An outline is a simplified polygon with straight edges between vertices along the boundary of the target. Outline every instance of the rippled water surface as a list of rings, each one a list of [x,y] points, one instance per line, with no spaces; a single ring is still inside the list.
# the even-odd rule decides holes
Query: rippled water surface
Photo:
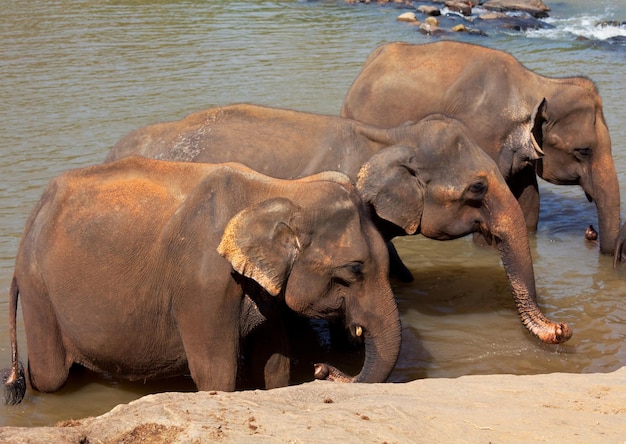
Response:
[[[48,181],[62,171],[99,162],[118,138],[137,127],[158,121],[177,119],[200,108],[237,102],[248,102],[337,115],[344,95],[368,54],[380,43],[398,40],[420,43],[434,40],[417,32],[415,27],[396,21],[397,8],[346,4],[340,1],[132,1],[4,0],[0,17],[0,154],[0,206],[2,213],[0,231],[0,368],[11,362],[7,326],[7,296],[14,258],[25,219]],[[626,364],[626,310],[624,284],[626,265],[613,271],[610,258],[598,256],[596,247],[583,241],[584,228],[596,221],[595,208],[577,187],[555,187],[542,182],[542,215],[538,233],[530,239],[541,306],[549,317],[572,324],[575,336],[565,345],[547,346],[530,337],[519,322],[497,252],[476,248],[468,238],[442,243],[418,237],[397,239],[398,250],[417,278],[415,283],[394,286],[403,320],[403,353],[390,380],[403,381],[426,377],[454,377],[468,374],[574,372],[608,372]],[[626,87],[626,46],[621,39],[623,25],[599,32],[593,24],[598,20],[626,20],[626,7],[621,0],[606,0],[592,3],[576,0],[550,4],[553,30],[528,33],[496,32],[487,37],[449,36],[509,51],[529,67],[549,76],[586,75],[595,80],[602,94],[623,196],[626,195]],[[29,391],[20,407],[0,407],[0,425],[39,425],[99,414],[151,391],[192,388],[187,380],[166,384],[125,383],[102,376],[76,374],[62,393],[44,395]],[[27,354],[21,317],[18,334],[22,357]]]

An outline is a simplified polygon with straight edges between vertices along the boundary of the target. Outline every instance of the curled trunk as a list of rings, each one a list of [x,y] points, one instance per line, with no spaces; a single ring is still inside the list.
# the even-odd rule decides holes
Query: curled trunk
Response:
[[[339,382],[376,383],[384,382],[388,377],[396,363],[400,351],[401,335],[401,325],[399,315],[395,301],[392,296],[380,301],[376,308],[378,316],[363,326],[365,349],[365,360],[361,371],[358,375],[350,377],[334,367],[327,364],[315,364],[315,378]]]
[[[529,332],[544,342],[554,344],[565,342],[572,336],[573,330],[567,323],[556,323],[546,318],[537,304],[535,281],[533,268],[527,233],[522,212],[510,192],[493,190],[492,196],[485,200],[485,206],[490,216],[489,230],[495,239],[500,253],[502,262],[510,284],[517,310],[522,322]],[[500,209],[491,213],[491,207]],[[498,214],[503,215],[497,217],[492,214]]]

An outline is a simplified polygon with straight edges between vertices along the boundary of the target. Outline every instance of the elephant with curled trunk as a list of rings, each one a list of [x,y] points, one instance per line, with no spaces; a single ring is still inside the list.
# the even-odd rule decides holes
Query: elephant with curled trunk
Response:
[[[349,119],[242,104],[204,110],[194,113],[179,121],[155,124],[135,130],[120,140],[107,155],[108,161],[134,154],[163,159],[194,162],[214,162],[237,161],[265,174],[276,177],[293,178],[325,170],[340,170],[355,180],[361,197],[372,209],[379,229],[387,242],[395,236],[420,233],[429,238],[440,240],[452,239],[476,232],[495,239],[511,286],[519,315],[530,332],[547,343],[560,343],[570,338],[572,331],[568,325],[551,322],[543,316],[536,302],[535,280],[527,235],[520,209],[493,161],[473,140],[462,122],[439,115],[429,116],[419,122],[385,130]]]
[[[120,161],[68,172],[51,181],[28,220],[18,252],[10,293],[11,370],[5,371],[5,401],[18,404],[24,396],[24,374],[17,362],[16,319],[18,292],[21,298],[29,356],[26,379],[34,389],[49,393],[61,388],[73,363],[134,381],[190,373],[199,390],[235,390],[240,339],[262,328],[273,327],[273,332],[264,331],[263,362],[267,388],[288,384],[289,366],[284,327],[279,317],[281,304],[304,316],[326,318],[340,316],[365,341],[365,360],[361,371],[351,382],[384,382],[395,364],[400,347],[400,319],[387,275],[388,258],[385,244],[348,176],[333,171],[291,181],[269,178],[238,164],[199,164],[158,161],[135,156]],[[331,376],[338,370],[321,365]]]
[[[442,113],[459,119],[468,127],[475,140],[495,161],[523,210],[528,228],[536,231],[539,214],[539,199],[537,177],[558,185],[580,185],[589,200],[597,206],[601,253],[613,255],[620,222],[620,190],[612,156],[610,135],[603,115],[602,99],[592,81],[584,77],[550,78],[532,72],[507,53],[471,44],[447,41],[422,44],[391,43],[380,46],[368,58],[346,95],[341,112],[341,116],[384,127],[393,127],[409,120],[416,121],[432,113]]]

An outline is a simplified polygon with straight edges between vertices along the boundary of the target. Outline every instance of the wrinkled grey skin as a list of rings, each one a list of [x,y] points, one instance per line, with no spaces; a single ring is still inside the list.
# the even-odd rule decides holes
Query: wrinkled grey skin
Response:
[[[497,245],[512,289],[519,315],[530,332],[547,343],[565,342],[573,333],[568,325],[551,322],[543,316],[536,302],[535,281],[527,234],[520,209],[492,159],[474,142],[465,126],[457,120],[438,115],[430,116],[418,122],[385,130],[348,119],[244,104],[208,109],[194,113],[179,121],[150,125],[132,132],[120,140],[108,154],[107,161],[133,154],[172,160],[199,162],[238,161],[269,176],[291,178],[329,169],[342,171],[356,181],[358,190],[364,201],[373,208],[379,229],[387,241],[399,235],[420,233],[429,238],[440,240],[452,239],[476,232],[493,239]]]
[[[620,230],[617,238],[616,245],[616,249],[614,255],[614,261],[613,265],[615,269],[619,262],[626,260],[626,222]]]
[[[528,229],[536,231],[539,214],[539,199],[537,176],[557,185],[579,185],[597,208],[601,253],[613,255],[620,224],[620,192],[612,155],[610,135],[603,115],[602,99],[592,81],[583,77],[549,78],[530,71],[507,53],[475,45],[448,41],[419,45],[393,43],[380,46],[368,58],[346,95],[341,112],[341,116],[384,127],[394,127],[406,121],[416,121],[431,113],[440,113],[462,120],[476,141],[494,159],[522,208]]]
[[[289,354],[280,312],[283,305],[305,317],[339,318],[364,337],[365,357],[362,369],[352,382],[384,382],[399,356],[401,329],[399,315],[387,275],[388,261],[385,243],[350,180],[342,173],[328,172],[292,181],[269,178],[236,163],[223,165],[164,162],[134,156],[120,161],[67,172],[51,182],[28,219],[18,253],[9,296],[12,368],[3,371],[5,403],[18,404],[25,394],[24,373],[18,362],[16,331],[17,303],[20,295],[28,349],[27,384],[42,392],[55,392],[63,386],[74,363],[121,378],[139,380],[190,374],[199,390],[235,390],[238,371],[240,337],[254,336],[262,328],[262,337],[256,339],[265,353],[250,361],[265,377],[267,389],[289,383]]]

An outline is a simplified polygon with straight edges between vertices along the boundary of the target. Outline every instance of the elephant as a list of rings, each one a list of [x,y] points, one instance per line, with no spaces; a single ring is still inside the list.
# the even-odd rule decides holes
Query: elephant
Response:
[[[153,124],[133,131],[121,139],[109,152],[105,160],[111,161],[131,154],[170,160],[213,163],[231,161],[240,162],[266,175],[284,178],[295,178],[326,170],[341,171],[353,179],[362,198],[372,209],[374,221],[387,242],[399,235],[421,234],[431,239],[448,240],[478,232],[495,239],[510,283],[519,315],[528,330],[544,342],[561,343],[572,337],[571,327],[565,323],[555,323],[545,318],[536,302],[535,280],[527,234],[520,209],[492,159],[473,141],[467,129],[460,121],[439,115],[429,116],[416,123],[408,124],[391,129],[384,129],[337,117],[247,104],[238,104],[195,112],[178,121]]]
[[[441,113],[461,120],[469,129],[476,142],[494,159],[523,210],[527,227],[532,232],[537,229],[540,203],[537,176],[551,183],[561,185],[580,185],[589,201],[594,201],[597,207],[601,254],[613,254],[620,223],[620,192],[611,149],[611,140],[604,116],[601,97],[592,81],[584,77],[552,78],[540,75],[526,68],[508,53],[472,44],[448,41],[423,44],[393,43],[381,45],[370,54],[345,96],[340,115],[378,126],[391,128],[406,121],[416,121],[431,113]]]
[[[616,250],[615,248],[613,267],[616,268],[620,261],[626,260],[626,222],[621,228],[617,238],[616,245]]]
[[[11,368],[5,371],[5,402],[18,404],[24,396],[24,378],[36,391],[53,392],[63,387],[73,363],[120,378],[143,380],[190,373],[198,390],[235,390],[238,370],[238,350],[240,339],[271,323],[277,331],[257,341],[274,349],[267,354],[264,371],[269,389],[289,383],[288,353],[284,328],[276,315],[284,306],[303,316],[321,318],[341,317],[366,346],[362,370],[351,382],[384,382],[398,358],[401,334],[400,318],[387,275],[388,260],[386,245],[350,179],[340,172],[326,172],[295,180],[272,179],[237,163],[215,164],[168,162],[134,156],[115,162],[68,171],[50,182],[28,219],[18,250],[10,291]],[[26,376],[18,361],[16,327],[18,295],[21,300],[28,350],[28,363]]]

